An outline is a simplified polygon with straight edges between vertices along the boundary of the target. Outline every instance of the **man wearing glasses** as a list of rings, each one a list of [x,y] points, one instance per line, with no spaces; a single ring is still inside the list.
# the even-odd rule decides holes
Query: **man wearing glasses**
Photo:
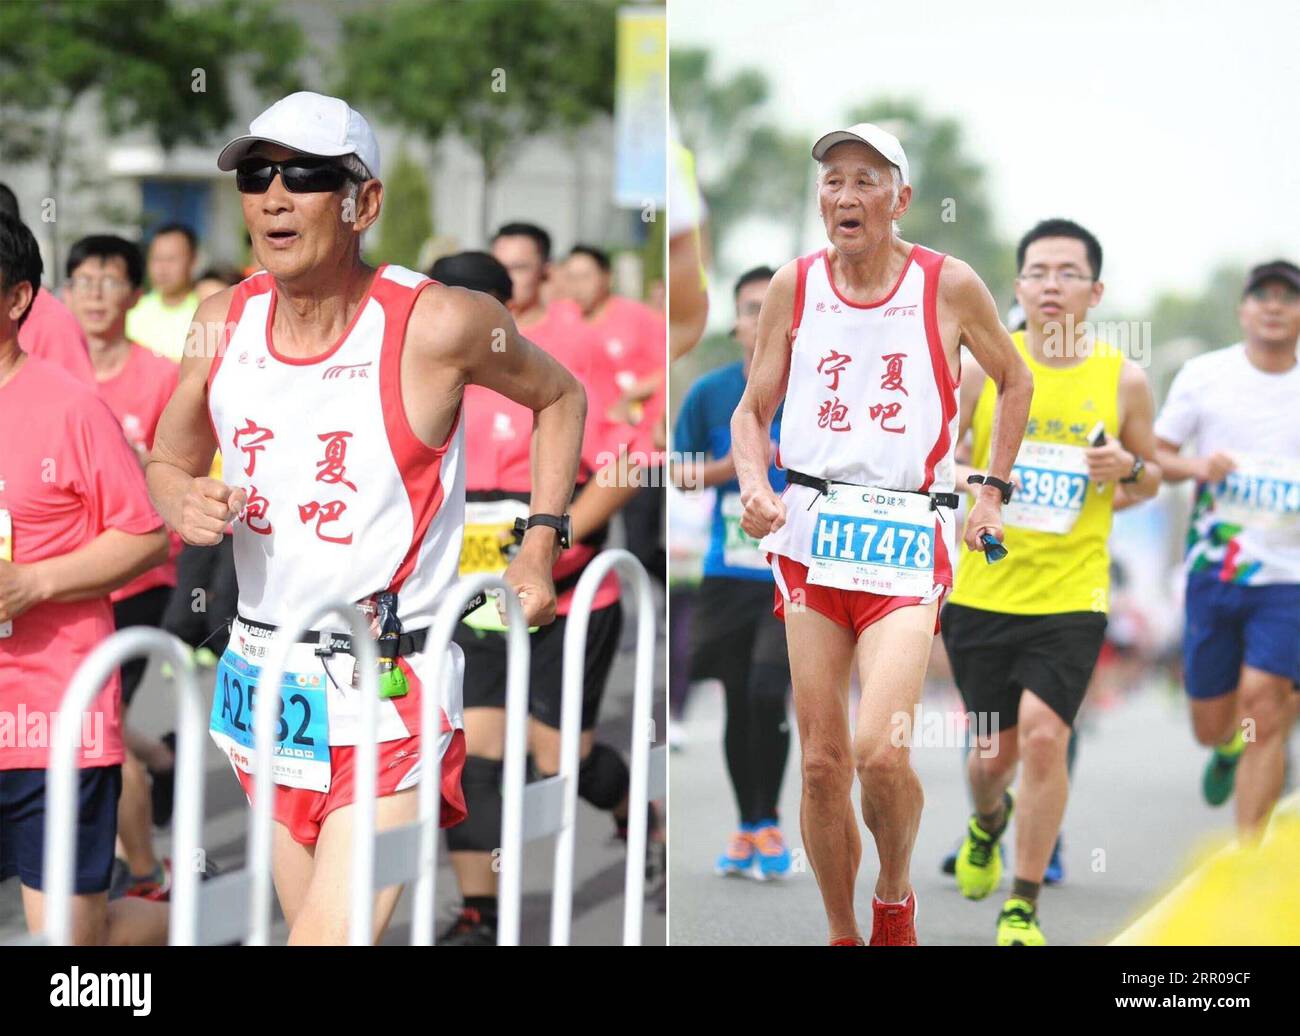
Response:
[[[950,601],[943,612],[943,635],[956,683],[975,722],[970,734],[983,736],[967,757],[974,811],[956,859],[956,882],[967,899],[983,899],[998,887],[1003,869],[998,844],[1014,809],[1017,818],[1014,884],[997,920],[998,945],[1045,945],[1037,914],[1038,895],[1064,813],[1069,786],[1067,755],[1071,731],[1103,643],[1109,588],[1109,537],[1117,483],[1122,484],[1126,503],[1155,496],[1160,483],[1152,427],[1154,402],[1143,370],[1108,343],[1097,340],[1087,321],[1089,309],[1102,301],[1101,245],[1088,230],[1071,221],[1051,218],[1032,228],[1018,244],[1016,296],[1025,313],[1025,328],[1011,337],[1034,376],[1034,394],[1024,438],[1013,469],[1014,495],[1003,511],[1009,563],[991,566],[971,552],[962,556]],[[958,465],[957,485],[972,488],[972,476],[987,470],[994,419],[995,389],[978,366],[965,370],[960,392],[960,444],[970,432],[970,466]],[[1019,763],[1022,772],[1018,800],[1010,790]]]
[[[1300,674],[1300,421],[1295,417],[1300,381],[1296,350],[1300,327],[1300,267],[1280,259],[1254,267],[1248,275],[1238,313],[1244,341],[1189,360],[1175,378],[1155,426],[1159,459],[1168,481],[1196,480],[1196,496],[1188,540],[1184,669],[1196,740],[1213,750],[1203,777],[1203,794],[1211,805],[1220,805],[1237,791],[1236,821],[1242,835],[1258,837],[1283,789],[1286,739],[1295,716],[1294,682]],[[1180,454],[1182,446],[1195,443],[1190,456]]]
[[[360,236],[378,220],[383,201],[378,145],[366,120],[340,99],[298,92],[274,104],[221,152],[218,167],[235,171],[246,223],[262,272],[204,301],[195,315],[176,393],[161,420],[147,472],[150,490],[165,520],[189,543],[212,544],[233,520],[240,611],[219,667],[210,728],[250,795],[253,759],[248,688],[257,685],[273,631],[322,602],[346,600],[399,636],[381,681],[378,826],[381,830],[415,820],[423,735],[442,761],[443,824],[463,820],[460,649],[450,647],[439,685],[425,642],[437,605],[456,578],[464,524],[465,466],[461,403],[466,385],[485,385],[532,410],[536,462],[527,531],[504,577],[517,592],[529,626],[553,621],[556,603],[551,567],[568,538],[566,507],[576,476],[585,411],[584,392],[568,371],[520,336],[504,307],[486,295],[443,286],[402,267],[364,265]],[[283,690],[275,771],[275,881],[293,943],[340,943],[346,939],[354,768],[360,709],[356,661],[336,619],[294,646]],[[419,730],[421,693],[440,694],[441,731]],[[376,896],[376,938],[391,918],[400,886]],[[223,450],[226,483],[205,477],[217,445]]]
[[[143,467],[149,456],[159,418],[177,386],[179,365],[128,338],[125,331],[126,314],[140,297],[144,261],[136,244],[114,235],[90,235],[74,243],[67,257],[65,290],[70,309],[86,334],[99,394],[121,424],[123,434]],[[118,830],[128,870],[115,880],[115,892],[157,900],[169,897],[170,867],[155,857],[152,844],[153,823],[150,782],[145,767],[160,773],[173,765],[171,749],[162,741],[127,726]],[[160,627],[175,582],[179,539],[172,533],[168,560],[111,593],[116,629],[137,626]],[[121,666],[122,704],[125,713],[144,676],[148,660],[140,656]]]

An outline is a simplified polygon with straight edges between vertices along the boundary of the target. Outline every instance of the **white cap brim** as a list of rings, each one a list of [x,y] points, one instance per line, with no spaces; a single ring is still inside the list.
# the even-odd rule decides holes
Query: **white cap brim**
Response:
[[[269,143],[288,148],[298,153],[322,157],[335,157],[356,153],[352,147],[344,147],[337,149],[327,149],[305,152],[291,143],[264,136],[246,135],[234,139],[227,143],[220,153],[217,162],[218,168],[223,171],[233,171],[240,161],[247,156],[259,143]]]

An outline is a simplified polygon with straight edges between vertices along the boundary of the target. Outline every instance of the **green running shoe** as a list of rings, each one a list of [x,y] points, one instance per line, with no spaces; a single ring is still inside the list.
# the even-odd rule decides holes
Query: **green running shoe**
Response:
[[[958,853],[955,870],[955,876],[962,895],[971,900],[983,899],[999,885],[1003,870],[1001,854],[996,851],[1002,833],[1006,830],[1014,810],[1014,797],[1009,789],[1004,793],[1005,815],[1002,830],[996,837],[990,836],[979,824],[976,815],[969,817],[967,834]]]
[[[1214,749],[1203,773],[1202,789],[1205,800],[1212,806],[1221,806],[1231,797],[1235,782],[1235,771],[1244,749],[1244,738],[1242,732],[1239,728],[1230,742]]]
[[[1038,923],[1035,907],[1025,899],[1013,897],[1006,901],[998,918],[996,942],[998,946],[1047,946],[1046,940]]]

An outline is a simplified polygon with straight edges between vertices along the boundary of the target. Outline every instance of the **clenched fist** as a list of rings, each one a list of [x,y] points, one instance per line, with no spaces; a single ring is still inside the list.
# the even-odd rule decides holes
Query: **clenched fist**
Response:
[[[741,529],[755,539],[760,539],[769,533],[777,531],[786,523],[786,508],[783,499],[769,488],[765,487],[751,493],[742,492],[743,513],[741,519]]]
[[[188,545],[209,546],[220,543],[228,524],[239,516],[246,506],[248,495],[245,489],[232,487],[218,480],[208,477],[194,478],[182,501],[179,526],[175,530]]]

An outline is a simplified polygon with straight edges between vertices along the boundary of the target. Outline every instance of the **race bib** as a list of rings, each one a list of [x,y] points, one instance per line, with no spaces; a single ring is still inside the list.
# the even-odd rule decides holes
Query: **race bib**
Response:
[[[281,687],[272,763],[272,779],[276,784],[322,792],[329,791],[331,777],[326,676],[323,667],[319,673],[286,673]],[[218,663],[216,685],[210,722],[210,732],[215,742],[240,770],[251,774],[255,767],[253,730],[257,685],[261,678],[261,668],[243,658],[234,649],[228,648]]]
[[[720,507],[724,528],[724,563],[729,567],[770,571],[770,567],[758,541],[745,533],[740,524],[744,509],[739,492],[732,491],[722,494]]]
[[[928,496],[834,483],[819,499],[810,552],[808,583],[892,596],[926,596],[934,586],[935,517]]]
[[[1003,506],[1003,518],[1005,525],[1054,534],[1069,533],[1077,521],[1085,503],[1089,482],[1085,451],[1082,447],[1046,442],[1024,441],[1013,467],[1013,477],[1020,480],[1010,502]]]
[[[528,503],[522,500],[507,499],[487,502],[466,502],[466,522],[459,570],[461,577],[482,573],[499,574],[504,573],[509,561],[504,548],[514,543],[513,530],[515,518],[528,516]],[[485,603],[462,620],[467,626],[482,631],[503,632],[507,627],[502,623],[494,594],[489,594]]]
[[[1254,529],[1295,528],[1300,510],[1300,460],[1275,456],[1232,452],[1231,456],[1238,467],[1212,488],[1215,498],[1214,510],[1216,517],[1224,521]]]
[[[483,573],[498,574],[505,571],[509,561],[504,549],[515,543],[512,531],[516,517],[528,517],[528,505],[525,501],[508,499],[498,501],[465,503],[465,522],[459,568],[460,577]]]

